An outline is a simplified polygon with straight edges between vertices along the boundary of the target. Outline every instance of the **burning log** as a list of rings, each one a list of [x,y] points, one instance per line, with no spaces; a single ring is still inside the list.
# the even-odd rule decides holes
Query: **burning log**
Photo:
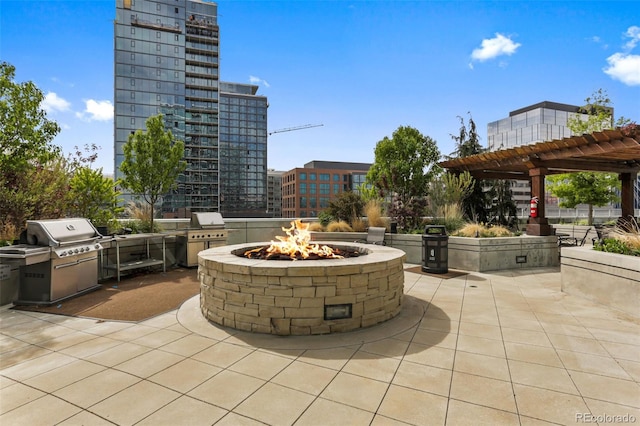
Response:
[[[300,220],[291,221],[291,227],[282,229],[288,236],[276,236],[278,242],[272,241],[270,246],[251,249],[243,253],[245,257],[254,259],[277,260],[336,259],[359,256],[361,254],[356,250],[341,249],[334,247],[310,243],[311,235],[308,229],[309,225],[301,222]]]

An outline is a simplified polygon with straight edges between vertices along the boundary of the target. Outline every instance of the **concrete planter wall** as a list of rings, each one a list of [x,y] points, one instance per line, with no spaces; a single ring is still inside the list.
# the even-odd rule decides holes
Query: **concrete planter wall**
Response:
[[[640,258],[632,256],[601,252],[593,250],[589,247],[562,247],[561,269],[562,291],[568,294],[579,296],[621,311],[632,316],[640,318]]]
[[[518,269],[544,267],[557,267],[559,263],[557,240],[555,236],[538,237],[528,236],[496,238],[474,238],[456,237],[450,236],[448,243],[449,253],[448,268],[479,272],[499,270]],[[406,253],[406,263],[422,264],[422,234],[386,234],[385,241],[387,245],[402,250]],[[366,233],[346,232],[321,232],[312,234],[312,240],[339,241],[350,242],[366,239]]]

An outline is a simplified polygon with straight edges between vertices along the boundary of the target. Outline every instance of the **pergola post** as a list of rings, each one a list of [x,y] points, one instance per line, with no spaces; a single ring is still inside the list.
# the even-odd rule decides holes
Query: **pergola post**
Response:
[[[622,217],[634,216],[634,183],[637,178],[637,173],[619,173],[619,179],[621,182],[621,211]]]
[[[553,235],[553,229],[549,224],[547,219],[545,216],[545,176],[548,172],[547,168],[539,167],[537,168],[529,169],[529,175],[531,182],[531,193],[532,197],[538,197],[537,218],[529,217],[526,229],[527,235],[538,236],[544,236]]]

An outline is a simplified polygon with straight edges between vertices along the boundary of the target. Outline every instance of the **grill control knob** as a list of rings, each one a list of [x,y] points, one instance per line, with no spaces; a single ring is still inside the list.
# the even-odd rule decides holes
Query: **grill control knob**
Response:
[[[75,254],[76,253],[80,252],[79,251],[78,248],[74,249]]]
[[[100,249],[100,245],[98,244],[97,244],[93,247],[97,250]]]
[[[71,251],[70,249],[67,253],[68,255],[72,255],[73,253],[72,249]]]

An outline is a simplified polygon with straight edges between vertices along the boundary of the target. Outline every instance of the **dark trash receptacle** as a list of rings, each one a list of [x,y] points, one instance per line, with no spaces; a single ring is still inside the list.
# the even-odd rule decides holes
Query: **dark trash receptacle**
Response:
[[[448,273],[448,237],[445,226],[437,225],[427,225],[425,229],[422,240],[422,272],[441,274]]]

